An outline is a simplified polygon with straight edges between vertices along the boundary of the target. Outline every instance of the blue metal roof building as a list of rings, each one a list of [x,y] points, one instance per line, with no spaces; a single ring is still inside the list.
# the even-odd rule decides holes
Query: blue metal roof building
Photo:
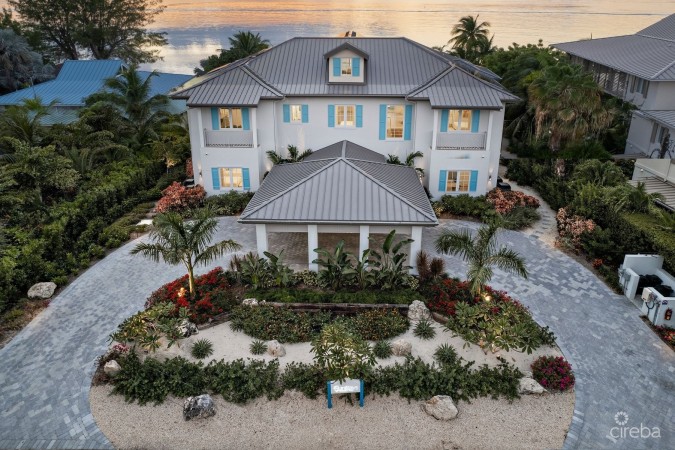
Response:
[[[68,123],[77,119],[77,110],[83,107],[86,98],[104,88],[105,80],[117,75],[123,67],[123,62],[118,60],[67,60],[63,65],[55,79],[0,96],[0,107],[20,104],[23,100],[39,97],[44,104],[56,102],[55,111],[45,118],[44,124],[49,125],[55,123]],[[151,82],[151,95],[166,94],[174,88],[181,85],[192,77],[191,75],[159,73]],[[185,101],[171,100],[169,107],[170,113],[178,113],[185,110]],[[138,71],[141,78],[145,80],[152,72],[144,71]]]

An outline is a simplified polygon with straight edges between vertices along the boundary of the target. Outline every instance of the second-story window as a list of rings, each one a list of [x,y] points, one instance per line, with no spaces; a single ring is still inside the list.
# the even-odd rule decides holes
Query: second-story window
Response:
[[[350,58],[341,58],[341,75],[346,75],[351,76],[352,74],[352,59]]]
[[[302,105],[290,105],[290,122],[293,123],[302,123]]]
[[[448,117],[448,126],[447,131],[471,131],[472,123],[472,110],[449,110]]]
[[[387,105],[386,130],[386,139],[399,139],[403,138],[404,130],[404,122],[405,110],[403,105]]]
[[[356,123],[356,109],[355,105],[336,105],[336,109],[335,126],[338,127],[348,128],[349,127],[355,127]]]
[[[220,108],[219,112],[220,116],[220,129],[243,129],[243,123],[242,108]]]

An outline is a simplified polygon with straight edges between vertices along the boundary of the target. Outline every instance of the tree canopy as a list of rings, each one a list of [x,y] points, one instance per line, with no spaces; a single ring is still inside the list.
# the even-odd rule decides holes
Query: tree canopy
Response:
[[[201,68],[195,68],[195,74],[201,75],[214,69],[224,65],[257,53],[270,47],[268,39],[263,39],[259,33],[253,33],[250,31],[240,31],[228,38],[230,46],[230,49],[220,49],[220,54],[212,55],[205,59],[200,61]]]
[[[453,26],[452,31],[452,37],[447,43],[453,47],[450,52],[462,58],[474,63],[481,63],[483,58],[493,51],[493,41],[494,35],[490,38],[489,33],[490,23],[485,21],[479,23],[479,14],[474,17],[469,15],[461,18],[458,23]]]
[[[83,57],[91,57],[97,59],[119,58],[130,63],[153,62],[159,58],[157,47],[167,44],[163,33],[152,32],[145,29],[163,9],[162,0],[9,0],[9,4],[21,17],[21,26],[27,33],[40,41],[44,51],[56,59],[79,59]]]

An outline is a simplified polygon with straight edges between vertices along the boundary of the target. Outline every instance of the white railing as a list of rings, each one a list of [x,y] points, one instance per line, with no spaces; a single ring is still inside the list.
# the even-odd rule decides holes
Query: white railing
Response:
[[[437,138],[436,149],[441,150],[486,150],[486,132],[473,133],[471,132],[448,132],[446,133],[438,133]]]
[[[212,130],[204,129],[204,138],[205,146],[210,147],[224,147],[245,148],[249,148],[253,147],[253,132],[250,130]]]

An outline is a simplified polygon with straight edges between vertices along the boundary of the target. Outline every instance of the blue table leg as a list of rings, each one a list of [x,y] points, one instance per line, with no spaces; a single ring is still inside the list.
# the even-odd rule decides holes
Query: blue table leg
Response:
[[[327,398],[328,408],[331,409],[332,407],[332,400],[331,387],[331,383],[329,380],[327,383]]]
[[[360,407],[363,407],[364,405],[364,390],[365,392],[364,385],[364,380],[360,380],[360,392],[359,403]]]

